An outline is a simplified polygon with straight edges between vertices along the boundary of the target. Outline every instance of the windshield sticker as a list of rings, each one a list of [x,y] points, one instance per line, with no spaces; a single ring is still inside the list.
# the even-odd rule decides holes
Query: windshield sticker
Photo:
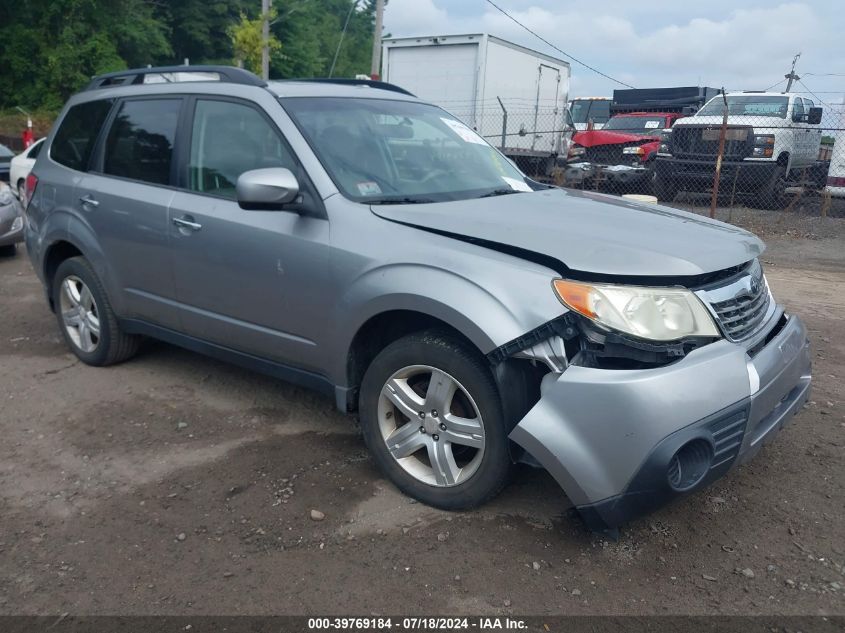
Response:
[[[487,145],[486,141],[482,138],[474,131],[459,121],[440,117],[442,121],[454,131],[460,138],[466,142],[484,145]]]
[[[645,129],[651,129],[658,128],[660,125],[660,121],[646,121],[645,124]]]
[[[502,176],[502,178],[513,190],[517,191],[530,192],[534,190],[523,181],[518,179]]]
[[[357,183],[357,187],[360,194],[366,196],[376,195],[381,194],[381,190],[379,186],[376,182],[370,181],[366,181]]]

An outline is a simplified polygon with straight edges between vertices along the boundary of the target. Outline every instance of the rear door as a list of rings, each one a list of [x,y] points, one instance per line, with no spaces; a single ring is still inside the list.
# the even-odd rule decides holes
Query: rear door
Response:
[[[188,107],[192,117],[183,133],[185,153],[180,178],[181,189],[171,200],[169,233],[173,248],[175,282],[185,333],[239,351],[309,369],[317,349],[313,340],[324,328],[327,281],[329,224],[326,219],[299,215],[293,212],[242,210],[237,203],[235,187],[239,176],[248,170],[283,166],[297,174],[302,192],[308,186],[307,178],[280,131],[261,108],[247,101],[223,97],[202,96],[191,100]]]
[[[174,194],[174,145],[183,97],[155,97],[121,99],[113,109],[93,161],[92,169],[81,177],[75,191],[75,204],[90,225],[108,263],[112,285],[121,295],[114,300],[122,317],[137,318],[169,328],[179,328],[178,312],[176,308],[169,240],[168,207]]]

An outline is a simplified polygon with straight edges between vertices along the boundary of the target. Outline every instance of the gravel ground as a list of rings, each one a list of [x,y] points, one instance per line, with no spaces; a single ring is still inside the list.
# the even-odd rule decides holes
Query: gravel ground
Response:
[[[813,402],[752,462],[703,491],[625,527],[617,543],[589,533],[567,511],[568,501],[547,473],[524,468],[501,496],[478,511],[451,514],[433,510],[400,496],[376,471],[351,420],[335,411],[329,399],[175,348],[151,342],[133,361],[106,370],[83,366],[66,350],[25,255],[0,261],[0,516],[0,614],[472,614],[845,614],[845,498],[843,378],[845,374],[845,242],[843,220],[759,215],[745,218],[735,209],[733,220],[746,225],[760,223],[772,246],[765,256],[770,283],[779,299],[806,319],[814,343],[815,375]]]

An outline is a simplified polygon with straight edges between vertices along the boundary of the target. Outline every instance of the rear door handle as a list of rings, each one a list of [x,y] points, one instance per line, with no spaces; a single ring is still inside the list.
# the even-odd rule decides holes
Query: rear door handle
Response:
[[[186,216],[179,218],[173,218],[172,223],[181,229],[186,229],[192,231],[199,231],[202,227],[202,225],[196,222],[194,222],[192,217],[188,216]]]
[[[79,198],[79,201],[83,204],[91,207],[95,207],[99,206],[99,202],[95,199],[89,194],[87,194]]]

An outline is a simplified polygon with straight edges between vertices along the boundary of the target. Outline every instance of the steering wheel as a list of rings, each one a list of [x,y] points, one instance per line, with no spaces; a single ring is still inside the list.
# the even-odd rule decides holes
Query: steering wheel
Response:
[[[423,184],[435,179],[446,176],[447,177],[451,175],[447,170],[437,168],[439,169],[434,169],[426,173],[426,175],[418,181],[419,184]]]

